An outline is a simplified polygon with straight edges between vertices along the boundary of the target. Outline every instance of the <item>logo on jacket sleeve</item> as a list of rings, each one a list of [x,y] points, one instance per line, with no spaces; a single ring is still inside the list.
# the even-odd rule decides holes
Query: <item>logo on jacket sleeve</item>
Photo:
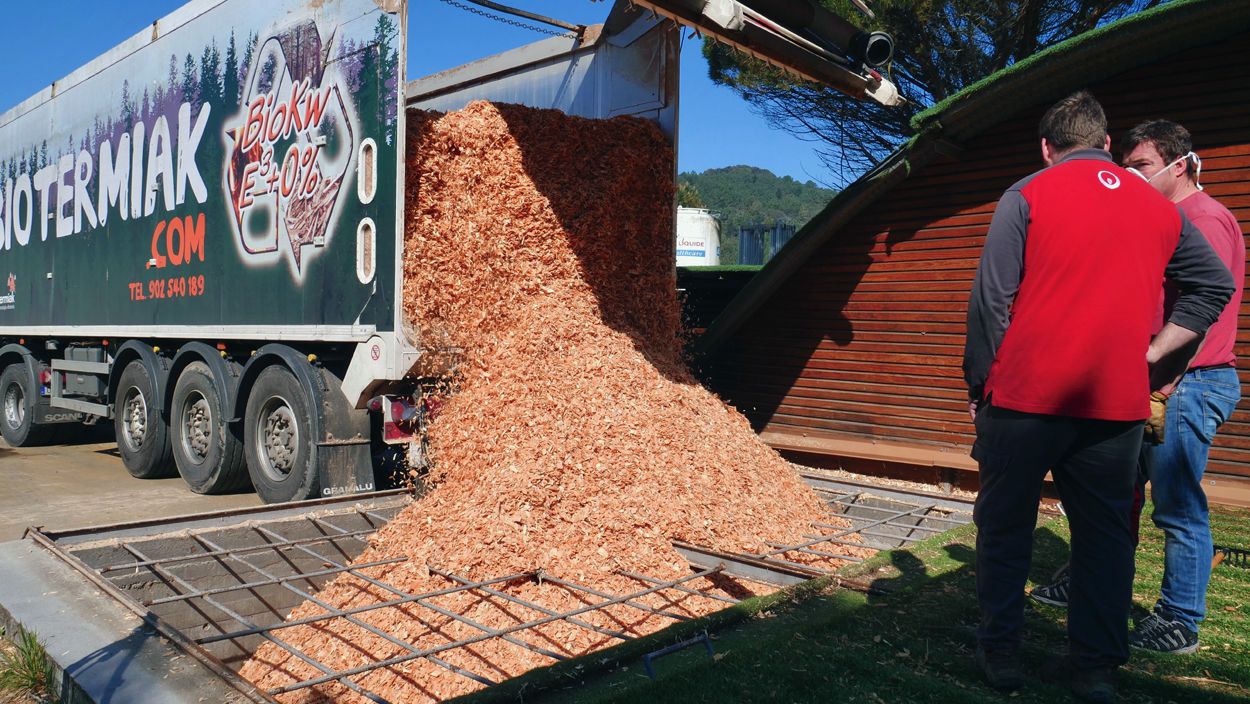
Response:
[[[1120,178],[1115,174],[1106,170],[1102,170],[1097,173],[1097,177],[1100,183],[1109,190],[1116,190],[1121,184]]]

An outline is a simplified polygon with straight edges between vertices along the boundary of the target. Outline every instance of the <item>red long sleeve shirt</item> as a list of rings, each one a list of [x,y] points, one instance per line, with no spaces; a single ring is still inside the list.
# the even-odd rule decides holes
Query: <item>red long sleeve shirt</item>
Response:
[[[1169,321],[1201,333],[1217,318],[1233,291],[1231,276],[1203,238],[1176,207],[1143,180],[1113,164],[1105,150],[1072,151],[1058,163],[1019,181],[1002,196],[993,218],[970,301],[964,368],[974,398],[991,398],[994,405],[1023,412],[1111,420],[1139,420],[1148,417],[1148,370],[1145,357],[1164,276],[1178,284],[1180,292]]]
[[[1201,349],[1190,363],[1190,368],[1232,365],[1237,361],[1234,349],[1238,321],[1243,295],[1246,254],[1245,241],[1236,217],[1224,206],[1204,192],[1198,191],[1183,199],[1177,206],[1203,235],[1216,254],[1232,274],[1235,290],[1228,304],[1208,330]],[[1154,330],[1158,332],[1169,315],[1179,292],[1174,284],[1165,281],[1162,300],[1155,322]]]

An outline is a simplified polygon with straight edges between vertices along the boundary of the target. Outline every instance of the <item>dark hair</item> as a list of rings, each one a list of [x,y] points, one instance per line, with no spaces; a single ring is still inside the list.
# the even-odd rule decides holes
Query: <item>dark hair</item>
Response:
[[[1106,142],[1107,132],[1107,121],[1102,107],[1092,94],[1083,90],[1065,97],[1049,108],[1043,116],[1039,125],[1039,136],[1047,141],[1054,150],[1062,152],[1075,148],[1103,148]]]
[[[1126,157],[1141,144],[1146,143],[1152,144],[1165,163],[1169,163],[1184,156],[1192,151],[1192,139],[1189,131],[1177,123],[1167,120],[1158,119],[1141,123],[1131,129],[1124,138],[1121,149],[1122,159]],[[1195,174],[1196,166],[1191,158],[1185,161],[1187,172],[1191,177]]]

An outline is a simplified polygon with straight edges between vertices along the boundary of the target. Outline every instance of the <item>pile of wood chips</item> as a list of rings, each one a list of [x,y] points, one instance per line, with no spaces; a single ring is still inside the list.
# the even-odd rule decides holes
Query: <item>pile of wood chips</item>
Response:
[[[536,570],[620,595],[643,587],[621,569],[667,580],[690,574],[690,567],[670,546],[674,538],[727,551],[765,551],[768,541],[801,542],[814,521],[830,521],[819,500],[785,461],[758,439],[744,418],[696,382],[682,361],[672,253],[674,164],[671,147],[653,123],[631,118],[592,121],[554,111],[480,102],[446,115],[409,112],[405,316],[419,325],[422,339],[464,348],[457,388],[431,424],[434,489],[378,532],[358,563],[406,555],[407,563],[364,571],[408,593],[431,592],[453,584],[429,570],[436,567],[474,580]],[[277,636],[334,669],[344,669],[410,652],[342,619],[276,631]],[[354,680],[392,701],[440,700],[477,689],[481,684],[420,658]],[[423,649],[483,632],[415,604],[360,613],[359,618]],[[498,681],[553,660],[496,639],[438,654],[445,662]],[[540,612],[479,593],[440,598],[436,604],[493,629],[541,618]],[[269,643],[243,668],[243,675],[267,690],[322,674]],[[567,655],[581,655],[620,640],[561,621],[516,636]],[[347,574],[329,584],[318,597],[342,609],[395,599],[395,595]],[[672,623],[624,605],[582,617],[605,628],[641,635]],[[515,583],[507,592],[554,610],[578,609],[587,599],[552,583]],[[697,616],[725,606],[702,596],[670,594],[649,604]],[[282,695],[284,701],[364,701],[341,685],[333,683]],[[718,582],[690,586],[733,590],[739,598],[759,588]],[[292,619],[325,612],[311,602],[295,610]]]

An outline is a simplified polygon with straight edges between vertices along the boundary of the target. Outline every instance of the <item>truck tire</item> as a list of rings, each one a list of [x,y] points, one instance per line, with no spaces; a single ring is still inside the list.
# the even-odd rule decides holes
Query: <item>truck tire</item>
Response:
[[[245,444],[248,470],[257,493],[266,504],[303,500],[316,497],[319,491],[319,478],[316,440],[313,427],[310,401],[292,373],[285,366],[275,365],[263,370],[257,377],[248,397],[245,416]]]
[[[49,441],[55,428],[51,426],[41,426],[34,423],[37,394],[35,389],[30,388],[30,381],[26,364],[14,363],[6,367],[0,377],[0,434],[11,447],[26,447],[43,444]]]
[[[201,494],[218,494],[236,491],[249,486],[249,478],[243,451],[243,442],[226,421],[227,416],[208,365],[202,362],[193,362],[186,367],[179,376],[172,396],[170,429],[173,454],[177,470],[193,492]]]
[[[168,426],[160,414],[153,382],[145,365],[138,359],[127,364],[119,379],[114,410],[114,421],[117,446],[125,467],[132,476],[143,479],[171,477],[175,474]]]

